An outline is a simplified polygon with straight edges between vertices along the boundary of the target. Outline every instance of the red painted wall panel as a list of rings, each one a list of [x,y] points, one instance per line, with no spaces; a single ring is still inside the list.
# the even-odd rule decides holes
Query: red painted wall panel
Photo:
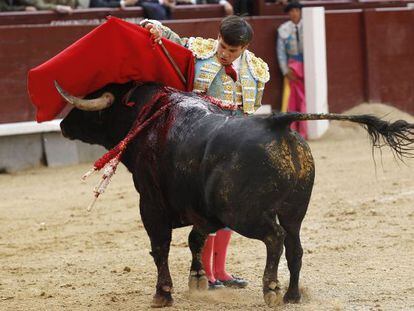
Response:
[[[61,27],[45,26],[35,26],[30,26],[0,27],[0,123],[4,123],[24,121],[33,121],[35,117],[35,111],[28,98],[26,87],[27,72],[32,68],[42,63],[55,55],[92,29],[94,27],[86,26],[67,26]]]
[[[371,101],[377,101],[392,104],[400,109],[414,113],[414,10],[394,11],[372,11],[366,11],[364,15],[365,19],[367,43],[367,54],[369,83],[368,87],[369,97]]]
[[[365,101],[366,101],[365,90],[365,55],[362,11],[357,12],[337,13],[326,13],[326,35],[327,57],[328,85],[328,96],[329,110],[332,112],[341,112]]]

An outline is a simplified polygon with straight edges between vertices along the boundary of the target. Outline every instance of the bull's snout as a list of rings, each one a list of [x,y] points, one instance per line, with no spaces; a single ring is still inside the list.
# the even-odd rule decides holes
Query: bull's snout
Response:
[[[69,135],[67,130],[65,128],[65,124],[64,126],[63,122],[61,122],[60,125],[61,132],[64,137],[68,139],[73,140],[74,138]]]

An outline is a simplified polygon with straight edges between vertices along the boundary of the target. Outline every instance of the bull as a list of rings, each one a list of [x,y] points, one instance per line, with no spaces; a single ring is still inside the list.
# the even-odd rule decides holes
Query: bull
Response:
[[[189,280],[190,289],[208,289],[208,283],[201,261],[201,252],[207,235],[227,226],[245,237],[262,241],[266,245],[267,256],[263,279],[263,293],[266,304],[272,306],[276,304],[281,287],[278,281],[278,265],[284,247],[290,275],[289,287],[283,297],[285,302],[299,302],[300,294],[298,285],[303,253],[300,238],[300,228],[308,207],[314,182],[315,168],[310,148],[304,139],[289,128],[291,122],[305,120],[345,120],[361,124],[366,128],[374,146],[380,147],[387,143],[398,157],[412,156],[414,137],[414,125],[402,120],[390,123],[369,115],[308,114],[292,113],[249,117],[235,116],[216,105],[208,98],[191,93],[175,91],[153,83],[137,84],[128,83],[120,85],[111,84],[83,99],[72,96],[57,86],[59,92],[67,101],[75,106],[61,123],[61,130],[65,137],[103,146],[109,150],[117,145],[130,131],[143,108],[147,110],[149,118],[167,104],[169,108],[129,142],[121,161],[132,174],[134,185],[140,196],[140,214],[151,243],[151,253],[158,271],[157,284],[152,306],[157,307],[169,306],[173,303],[172,292],[173,285],[169,269],[168,258],[172,233],[172,229],[192,225],[188,239],[192,257]]]

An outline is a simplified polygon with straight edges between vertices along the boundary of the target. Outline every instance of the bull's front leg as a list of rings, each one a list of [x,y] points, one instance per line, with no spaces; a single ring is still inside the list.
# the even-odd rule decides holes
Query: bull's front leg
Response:
[[[151,254],[157,267],[158,276],[157,279],[156,291],[151,306],[154,307],[162,307],[171,306],[173,302],[172,293],[173,286],[168,263],[168,259],[172,234],[172,228],[167,216],[163,215],[163,210],[157,207],[157,205],[151,204],[147,204],[147,201],[142,197],[140,203],[141,218],[145,228],[149,236],[151,244]]]
[[[201,254],[207,235],[199,231],[193,227],[193,228],[189,235],[189,245],[192,255],[192,261],[190,270],[189,283],[189,287],[190,291],[193,290],[208,290],[208,280],[204,269],[201,260]]]
[[[151,254],[157,267],[158,276],[157,279],[156,292],[153,298],[152,307],[164,307],[173,305],[172,290],[173,286],[168,263],[168,258],[170,246],[171,238],[171,234],[172,230],[170,229],[168,230],[158,230],[158,236],[154,237],[150,236],[151,242]]]

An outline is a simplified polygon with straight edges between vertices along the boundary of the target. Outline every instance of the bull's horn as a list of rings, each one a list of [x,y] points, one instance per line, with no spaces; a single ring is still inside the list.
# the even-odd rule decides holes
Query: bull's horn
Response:
[[[108,107],[113,103],[115,98],[113,94],[108,92],[103,93],[100,98],[92,99],[84,99],[76,97],[71,95],[61,88],[57,81],[54,81],[55,86],[60,95],[69,103],[73,105],[77,108],[84,111],[98,111],[104,109]]]

